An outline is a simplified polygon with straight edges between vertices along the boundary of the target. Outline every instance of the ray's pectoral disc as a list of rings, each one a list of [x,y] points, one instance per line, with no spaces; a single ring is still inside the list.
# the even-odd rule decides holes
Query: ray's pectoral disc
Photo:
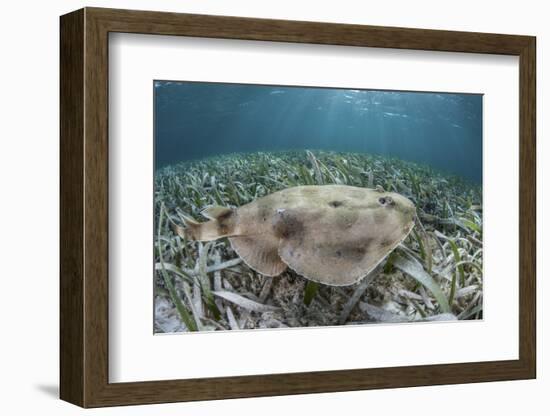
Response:
[[[411,201],[398,194],[370,189],[339,185],[303,186],[288,188],[263,197],[236,209],[212,207],[202,213],[211,220],[202,224],[186,219],[186,229],[179,229],[178,233],[192,239],[206,241],[228,236],[232,247],[248,266],[264,275],[277,276],[289,267],[308,279],[329,285],[340,286],[353,284],[365,276],[393,250],[409,234],[414,224],[415,208]]]

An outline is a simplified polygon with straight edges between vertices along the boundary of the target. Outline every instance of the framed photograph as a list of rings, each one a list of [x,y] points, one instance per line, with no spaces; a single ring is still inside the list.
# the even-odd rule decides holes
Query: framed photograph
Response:
[[[535,159],[535,37],[91,8],[61,16],[61,216],[60,398],[84,407],[155,403],[523,379],[536,377],[535,288]]]

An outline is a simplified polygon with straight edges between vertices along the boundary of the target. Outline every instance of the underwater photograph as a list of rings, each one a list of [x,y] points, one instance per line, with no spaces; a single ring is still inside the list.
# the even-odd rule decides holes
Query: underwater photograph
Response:
[[[362,89],[154,80],[154,333],[163,333],[405,323],[483,319],[483,211],[482,204],[483,140],[482,94],[372,90]]]

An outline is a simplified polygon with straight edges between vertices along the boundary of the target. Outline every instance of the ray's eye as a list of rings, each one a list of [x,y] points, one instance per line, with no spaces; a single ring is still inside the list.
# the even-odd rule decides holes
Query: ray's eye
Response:
[[[382,206],[393,205],[394,203],[393,199],[391,197],[387,196],[386,197],[382,197],[378,199],[378,201]]]

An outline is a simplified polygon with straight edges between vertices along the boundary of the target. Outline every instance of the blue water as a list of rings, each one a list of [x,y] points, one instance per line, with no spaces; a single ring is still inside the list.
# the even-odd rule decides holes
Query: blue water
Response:
[[[198,159],[226,153],[302,149],[362,152],[378,154],[430,165],[439,170],[481,183],[482,177],[482,94],[432,93],[273,86],[214,83],[155,81],[155,165],[157,169],[167,165],[187,160]]]

